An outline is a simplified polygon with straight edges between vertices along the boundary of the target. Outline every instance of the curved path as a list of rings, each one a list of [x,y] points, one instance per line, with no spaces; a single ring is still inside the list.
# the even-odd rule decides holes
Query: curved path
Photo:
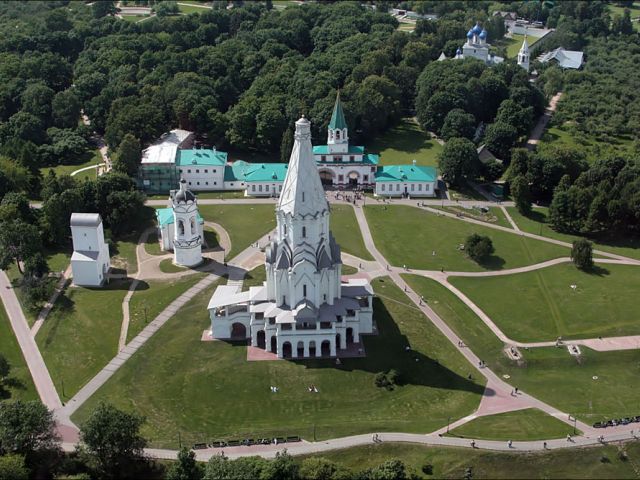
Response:
[[[104,163],[100,163],[98,164],[89,166],[81,168],[70,173],[70,176],[74,176],[82,172],[94,169],[98,169],[101,167],[107,165]]]

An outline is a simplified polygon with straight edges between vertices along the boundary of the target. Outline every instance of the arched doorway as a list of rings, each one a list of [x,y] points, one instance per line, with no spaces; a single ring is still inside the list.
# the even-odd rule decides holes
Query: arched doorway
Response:
[[[311,357],[315,357],[316,355],[316,345],[315,341],[310,341],[309,344],[309,356]]]
[[[282,354],[283,358],[291,358],[292,356],[292,348],[291,343],[287,341],[283,343],[282,348]]]
[[[265,338],[265,334],[264,330],[260,330],[257,334],[257,347],[263,349],[265,349],[265,343],[266,345]]]
[[[321,170],[320,169],[319,174],[321,181],[324,186],[333,186],[335,174],[330,170]]]
[[[346,336],[347,346],[352,344],[353,343],[354,343],[353,329],[351,328],[347,328],[346,332]]]
[[[359,175],[357,172],[353,171],[348,174],[348,182],[350,187],[357,187],[359,182]]]
[[[304,343],[303,341],[299,341],[297,344],[297,356],[300,357],[304,357]]]
[[[233,323],[232,326],[231,335],[231,339],[235,340],[246,339],[246,328],[244,324],[240,323]]]
[[[321,343],[321,354],[323,357],[326,356],[330,356],[330,341],[328,340],[326,340]]]
[[[341,341],[341,336],[338,332],[338,334],[336,334],[336,349],[340,349]]]
[[[270,345],[270,349],[271,353],[277,353],[277,339],[275,335],[273,335],[272,337],[271,335]]]

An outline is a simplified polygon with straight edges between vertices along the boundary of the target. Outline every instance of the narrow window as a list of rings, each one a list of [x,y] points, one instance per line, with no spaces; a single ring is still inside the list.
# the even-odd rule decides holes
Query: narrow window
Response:
[[[303,297],[307,298],[307,286],[305,285],[303,285]]]
[[[306,227],[302,227],[302,237],[305,238],[306,238]]]
[[[335,131],[336,140],[340,140],[340,131],[338,130]]]
[[[304,203],[305,199],[305,194],[306,193],[302,192],[302,200]]]

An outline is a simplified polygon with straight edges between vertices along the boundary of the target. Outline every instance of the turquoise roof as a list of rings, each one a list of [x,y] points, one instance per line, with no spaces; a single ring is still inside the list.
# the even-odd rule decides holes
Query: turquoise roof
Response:
[[[329,154],[329,145],[318,145],[313,147],[313,154]],[[347,153],[352,154],[364,154],[365,149],[364,146],[355,146],[349,145]],[[336,155],[340,155],[340,153],[336,153]]]
[[[169,224],[173,224],[174,220],[173,209],[171,208],[162,208],[160,209],[156,209],[156,219],[159,226],[163,226]],[[200,224],[204,224],[204,220],[198,211],[197,217]]]
[[[214,166],[224,166],[227,160],[227,153],[215,150],[207,149],[187,149],[183,150],[178,150],[176,157],[176,166],[189,166],[193,165]]]
[[[437,179],[437,168],[427,166],[405,165],[389,165],[379,167],[375,175],[376,182],[396,182],[400,181],[409,182],[413,181],[422,182],[435,182]]]
[[[347,128],[347,124],[345,118],[342,106],[340,100],[340,95],[338,91],[334,108],[330,122],[328,128],[333,130],[338,129],[343,129]]]
[[[241,160],[237,160],[230,166],[225,166],[224,182],[232,181],[259,182],[283,182],[286,176],[288,164],[284,163],[249,163]]]

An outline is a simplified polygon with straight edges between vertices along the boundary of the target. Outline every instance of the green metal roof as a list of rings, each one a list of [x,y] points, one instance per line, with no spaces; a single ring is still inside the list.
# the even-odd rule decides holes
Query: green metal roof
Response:
[[[225,166],[224,181],[227,182],[233,181],[258,182],[283,182],[289,165],[285,163],[251,163],[241,160],[237,160],[230,166]]]
[[[160,209],[156,209],[156,218],[159,226],[163,226],[169,224],[173,224],[174,220],[173,209],[171,208],[162,208]],[[197,217],[200,224],[204,224],[204,220],[198,211]]]
[[[340,95],[338,91],[334,108],[331,119],[329,125],[328,129],[343,129],[347,128],[347,124],[345,118],[342,106],[340,100]]]
[[[313,154],[329,154],[329,145],[318,145],[313,147]],[[355,146],[349,145],[347,154],[364,154],[365,149],[364,146]],[[340,155],[340,153],[336,153],[336,155]]]
[[[407,182],[415,181],[420,182],[435,182],[437,179],[437,168],[427,166],[405,165],[380,166],[375,174],[376,182],[396,182],[400,181]]]
[[[214,166],[224,166],[227,160],[227,153],[215,150],[207,149],[187,149],[183,150],[178,150],[176,157],[176,166],[189,166],[193,165]]]

